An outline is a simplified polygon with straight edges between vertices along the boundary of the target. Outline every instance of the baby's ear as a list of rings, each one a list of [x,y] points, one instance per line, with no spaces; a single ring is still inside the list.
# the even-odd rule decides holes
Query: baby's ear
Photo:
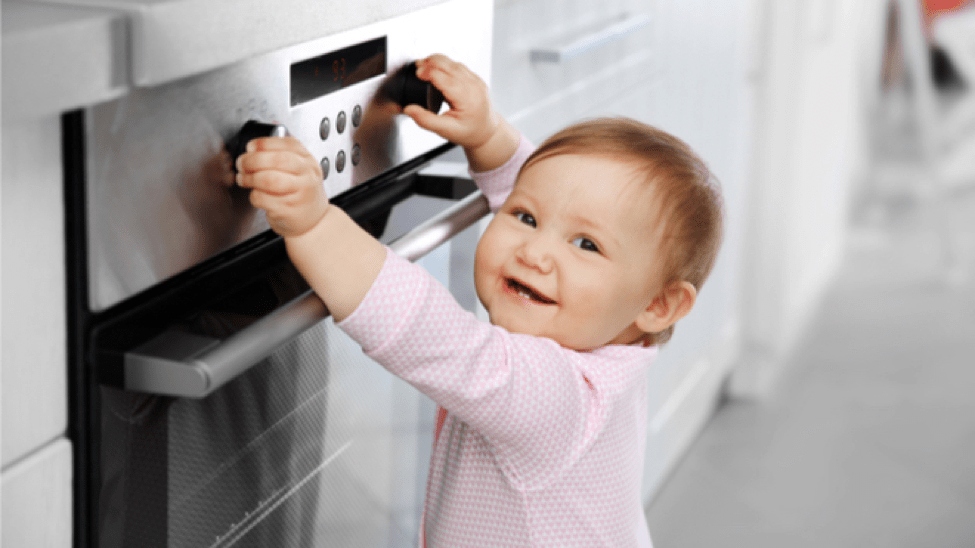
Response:
[[[640,330],[646,333],[656,333],[666,329],[688,314],[695,304],[697,291],[691,283],[684,281],[680,281],[669,284],[638,317],[635,323]]]

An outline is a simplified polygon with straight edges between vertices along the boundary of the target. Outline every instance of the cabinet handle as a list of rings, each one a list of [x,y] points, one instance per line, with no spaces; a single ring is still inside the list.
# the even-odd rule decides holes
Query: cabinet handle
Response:
[[[202,398],[241,374],[281,346],[328,316],[328,311],[315,293],[310,290],[223,341],[174,331],[166,332],[124,355],[125,388],[129,390],[181,397]],[[411,261],[417,260],[490,213],[487,200],[478,190],[392,242],[389,247],[399,255]]]
[[[567,44],[551,47],[538,47],[530,50],[530,58],[532,62],[561,63],[596,49],[611,42],[622,39],[635,31],[648,25],[651,21],[651,14],[641,13],[627,16],[622,20],[610,24],[596,31],[578,38]]]

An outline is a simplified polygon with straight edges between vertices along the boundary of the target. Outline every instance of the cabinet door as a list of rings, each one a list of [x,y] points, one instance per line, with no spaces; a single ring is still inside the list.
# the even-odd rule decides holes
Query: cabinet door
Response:
[[[2,493],[2,545],[12,547],[51,548],[69,548],[72,542],[72,445],[62,437],[3,471],[0,489]]]
[[[569,123],[587,116],[594,105],[611,105],[624,93],[652,77],[651,48],[654,24],[652,2],[642,1],[609,0],[597,3],[583,1],[533,0],[517,2],[497,2],[495,15],[492,93],[497,109],[533,140],[539,141]],[[551,60],[537,59],[547,53]]]
[[[2,279],[2,406],[2,458],[4,467],[64,433],[67,425],[67,396],[65,283],[62,178],[59,117],[51,117],[23,122],[4,122],[3,135],[13,137],[3,140]]]

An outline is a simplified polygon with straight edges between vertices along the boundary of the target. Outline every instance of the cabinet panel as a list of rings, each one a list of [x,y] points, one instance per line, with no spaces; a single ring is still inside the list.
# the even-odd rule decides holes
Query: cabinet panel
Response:
[[[70,442],[61,438],[2,472],[2,543],[3,547],[68,548],[72,542],[72,472],[72,447]]]
[[[2,461],[5,466],[64,433],[67,423],[67,396],[64,240],[59,117],[53,117],[22,123],[5,123],[3,127],[2,164],[2,326]]]
[[[569,123],[590,115],[593,105],[612,105],[623,93],[652,79],[653,2],[614,0],[597,3],[578,1],[532,0],[497,3],[495,14],[494,55],[492,93],[497,109],[533,140],[539,141]],[[531,61],[532,49],[554,49],[574,43],[583,45],[578,55],[560,62]],[[606,30],[623,29],[616,35]],[[627,24],[633,29],[626,33]]]

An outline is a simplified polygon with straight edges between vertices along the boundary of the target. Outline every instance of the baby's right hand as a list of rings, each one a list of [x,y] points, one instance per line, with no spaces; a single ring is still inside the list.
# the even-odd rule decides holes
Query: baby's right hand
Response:
[[[418,78],[429,82],[442,92],[450,108],[440,116],[417,105],[408,105],[403,112],[409,116],[421,127],[435,133],[448,140],[469,150],[476,149],[488,142],[497,130],[500,122],[491,105],[487,85],[480,77],[463,64],[452,60],[440,53],[416,61]]]
[[[311,230],[323,217],[329,205],[322,183],[322,172],[318,162],[296,138],[290,137],[270,137],[254,139],[247,144],[246,152],[237,159],[237,184],[244,188],[251,189],[250,200],[255,207],[265,210],[271,228],[285,238],[299,236]]]

